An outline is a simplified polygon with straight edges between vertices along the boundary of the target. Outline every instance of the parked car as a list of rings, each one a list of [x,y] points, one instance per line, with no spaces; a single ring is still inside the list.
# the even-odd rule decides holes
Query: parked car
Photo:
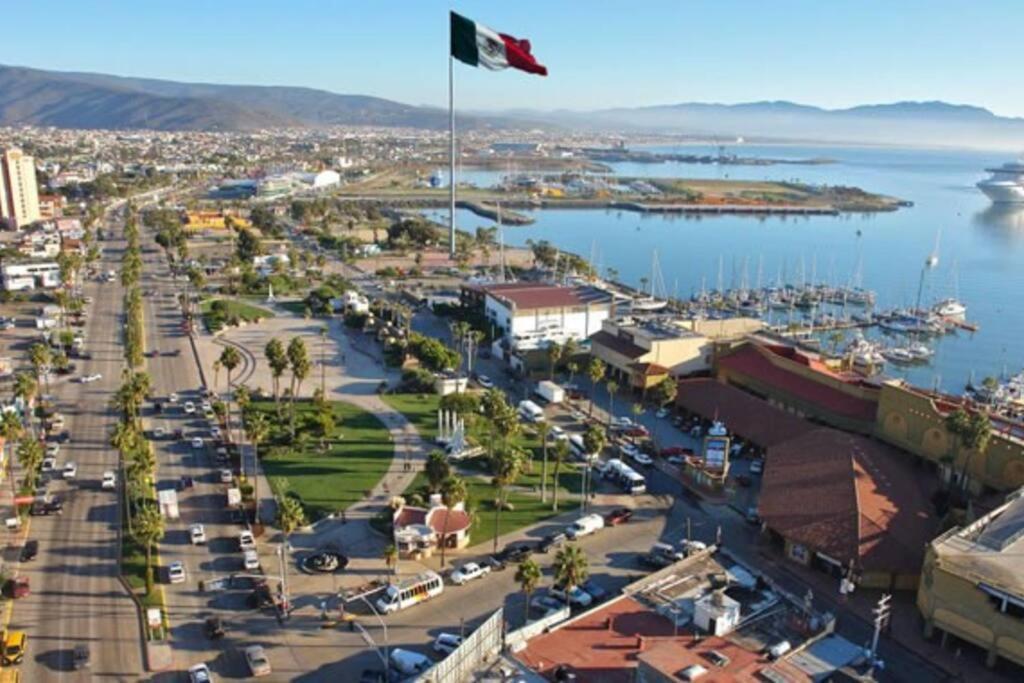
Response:
[[[547,553],[553,548],[559,547],[565,543],[567,539],[566,533],[561,532],[557,532],[555,533],[549,534],[539,541],[537,545],[537,551],[541,553]]]
[[[164,427],[156,427],[153,431],[153,437],[156,439],[162,439],[166,437],[167,432]]]
[[[20,554],[20,562],[29,562],[37,558],[39,547],[39,542],[33,539],[27,541],[22,547]]]
[[[117,481],[116,472],[107,470],[103,472],[101,484],[101,489],[110,490],[116,489],[117,485]]]
[[[69,462],[64,465],[63,471],[63,478],[68,480],[75,479],[77,475],[77,464],[74,462]]]
[[[208,666],[204,663],[200,663],[192,666],[188,670],[189,679],[190,683],[210,683],[213,681],[212,674]]]
[[[200,437],[193,437],[191,440],[191,447],[194,449],[202,449],[204,446],[204,440]]]
[[[596,601],[602,601],[609,593],[603,588],[591,577],[586,580],[580,587]]]
[[[637,449],[629,458],[639,465],[645,467],[649,467],[653,465],[653,459],[649,456]]]
[[[6,596],[13,599],[18,599],[26,597],[30,594],[30,583],[28,577],[23,576],[9,579],[6,583],[3,591]]]
[[[81,670],[88,669],[91,665],[91,655],[89,646],[84,643],[79,643],[74,647],[73,654],[73,668],[76,670]]]
[[[462,585],[472,580],[481,578],[490,573],[490,567],[473,562],[469,562],[464,564],[460,567],[452,572],[450,579],[453,584],[458,585]]]
[[[95,382],[102,379],[102,375],[98,373],[93,373],[95,374],[85,375],[79,378],[79,382],[83,384]]]
[[[495,557],[504,563],[517,564],[528,557],[533,553],[534,548],[524,542],[511,543],[503,548]]]
[[[605,521],[607,525],[612,526],[628,522],[631,518],[634,512],[629,508],[621,507],[613,510],[605,515]]]
[[[416,652],[399,648],[394,648],[390,650],[389,663],[392,668],[404,677],[409,677],[427,670],[433,665],[433,662],[425,656]]]
[[[45,474],[53,472],[56,468],[56,457],[47,457],[43,459],[41,466],[41,472]]]
[[[259,645],[252,645],[245,648],[244,652],[246,661],[252,677],[261,677],[270,675],[272,672],[271,665],[263,647]]]
[[[168,396],[168,402],[174,404],[178,403],[179,399],[179,397],[177,393],[173,392]]]
[[[196,524],[192,524],[189,529],[189,534],[191,545],[201,545],[206,543],[207,539],[204,526],[198,523]]]
[[[48,457],[56,458],[59,454],[61,447],[59,443],[51,442],[47,444],[45,450],[45,456]]]
[[[579,518],[566,529],[566,533],[569,538],[573,540],[592,534],[604,527],[604,518],[597,514],[590,514]]]
[[[226,468],[221,470],[219,475],[221,484],[229,484],[233,483],[234,478],[231,470]]]
[[[239,533],[239,546],[240,550],[252,549],[255,550],[256,546],[255,539],[251,531],[247,530],[244,530]]]
[[[194,403],[189,401],[184,403],[183,407],[183,411],[187,414],[194,414],[196,409]]]
[[[31,505],[29,512],[31,516],[45,516],[53,514],[62,514],[63,510],[63,504],[60,499],[55,498],[47,500],[38,500]]]
[[[644,438],[649,436],[649,432],[646,427],[639,425],[635,425],[626,429],[622,432],[627,436],[634,438]]]
[[[664,407],[656,410],[655,416],[660,419],[668,416],[670,411]]]
[[[588,593],[578,586],[573,586],[567,593],[564,587],[554,585],[549,589],[549,593],[556,598],[571,605],[576,605],[582,607],[587,607],[591,605],[593,601],[593,597]]]
[[[186,571],[183,563],[179,561],[174,561],[168,567],[168,579],[170,584],[182,583],[186,581]]]
[[[476,379],[477,384],[481,387],[485,389],[490,389],[494,387],[494,382],[486,375],[478,375]]]
[[[447,633],[441,633],[436,638],[432,646],[434,651],[446,655],[451,653],[461,645],[463,639],[459,636]]]
[[[244,569],[248,571],[258,571],[260,568],[259,558],[257,552],[253,549],[245,549],[243,553],[242,561]]]
[[[530,607],[540,611],[545,612],[562,609],[565,605],[564,602],[555,598],[550,595],[540,595],[533,598],[530,602]]]
[[[221,639],[226,633],[226,628],[222,618],[218,616],[211,616],[206,619],[204,625],[204,632],[207,638],[212,639]]]
[[[763,460],[759,459],[755,459],[750,462],[749,469],[750,474],[757,475],[763,473]]]

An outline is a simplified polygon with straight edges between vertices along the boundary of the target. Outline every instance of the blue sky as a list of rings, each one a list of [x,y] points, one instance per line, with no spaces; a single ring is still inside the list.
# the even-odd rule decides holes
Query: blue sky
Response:
[[[1024,116],[1019,27],[1024,24],[1024,2],[995,0],[982,3],[904,0],[898,2],[689,0],[460,2],[364,0],[230,0],[223,2],[152,0],[34,0],[5,6],[0,62],[43,68],[88,71],[205,82],[299,85],[380,96],[416,104],[447,105],[447,11],[451,8],[497,30],[531,39],[535,56],[551,70],[547,80],[511,71],[492,73],[456,65],[456,95],[458,108],[495,109],[515,107],[580,109],[696,101],[732,102],[783,99],[829,107],[903,100],[937,99],[985,106],[1002,115]]]

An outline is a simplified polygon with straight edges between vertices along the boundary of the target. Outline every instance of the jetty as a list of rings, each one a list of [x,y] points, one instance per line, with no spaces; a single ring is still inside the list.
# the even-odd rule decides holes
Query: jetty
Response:
[[[786,204],[716,204],[682,203],[653,204],[637,202],[610,202],[609,207],[614,208],[645,213],[716,214],[784,215],[838,215],[839,211],[831,206],[805,206]]]

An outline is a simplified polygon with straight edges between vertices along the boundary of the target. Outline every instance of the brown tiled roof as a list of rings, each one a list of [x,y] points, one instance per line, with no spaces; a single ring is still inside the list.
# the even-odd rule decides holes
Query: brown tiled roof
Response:
[[[466,512],[462,510],[448,510],[444,508],[435,508],[428,513],[426,523],[438,533],[454,534],[464,530],[470,526],[471,520],[470,515]],[[446,517],[448,517],[446,526]]]
[[[822,427],[769,448],[758,506],[759,514],[769,527],[788,539],[825,554],[845,564],[854,558],[863,569],[916,574],[920,570],[925,544],[937,533],[937,521],[932,513],[929,489],[899,451],[865,437]]]
[[[648,352],[648,350],[636,345],[629,341],[611,333],[601,330],[591,335],[590,340],[592,344],[596,344],[607,348],[615,352],[632,360],[638,358]]]
[[[421,525],[425,523],[426,511],[424,508],[404,506],[393,516],[393,524],[396,528],[414,525]]]
[[[584,303],[575,290],[571,288],[537,283],[509,283],[507,284],[489,285],[484,288],[486,292],[496,298],[504,300],[514,305],[517,310],[527,310],[541,308],[553,308],[567,306],[578,306]]]
[[[762,447],[768,447],[812,430],[814,426],[806,421],[789,414],[742,390],[712,379],[686,379],[679,383],[676,404],[688,411],[710,419],[721,419],[730,431]]]
[[[776,347],[747,343],[718,359],[718,366],[747,376],[778,389],[806,403],[818,406],[825,410],[840,416],[866,422],[875,422],[878,402],[857,398],[829,385],[825,381],[848,381],[842,376],[823,370],[820,364],[787,347]],[[821,382],[788,370],[779,363],[773,361],[772,355],[803,365],[821,374]]]

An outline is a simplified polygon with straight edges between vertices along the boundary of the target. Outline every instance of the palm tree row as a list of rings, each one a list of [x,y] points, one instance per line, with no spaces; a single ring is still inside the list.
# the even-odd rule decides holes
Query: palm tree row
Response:
[[[126,221],[125,232],[127,247],[122,258],[121,281],[126,290],[125,295],[125,320],[124,355],[129,367],[136,368],[143,364],[144,329],[142,315],[142,297],[139,287],[142,265],[138,226],[134,214],[130,214]]]
[[[281,379],[288,370],[291,374],[289,391],[289,422],[291,437],[295,437],[295,401],[301,390],[302,383],[309,377],[312,367],[307,348],[304,341],[301,337],[293,337],[286,348],[277,338],[269,340],[265,347],[264,354],[270,368],[273,384],[273,392],[277,416],[281,418]]]

